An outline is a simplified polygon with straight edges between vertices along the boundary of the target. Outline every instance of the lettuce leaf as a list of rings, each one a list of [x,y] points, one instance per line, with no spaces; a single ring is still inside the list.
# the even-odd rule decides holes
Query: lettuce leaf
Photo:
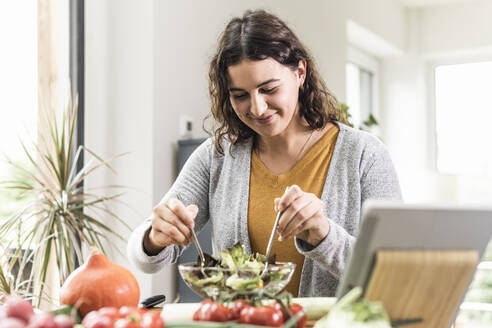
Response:
[[[327,315],[316,322],[314,328],[336,328],[340,327],[349,328],[391,328],[390,321],[383,305],[381,302],[372,302],[365,300],[358,300],[362,294],[362,287],[355,287],[344,296],[335,304]]]

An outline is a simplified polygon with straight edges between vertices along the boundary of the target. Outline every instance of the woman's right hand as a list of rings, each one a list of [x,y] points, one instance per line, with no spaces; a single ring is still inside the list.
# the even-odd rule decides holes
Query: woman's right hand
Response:
[[[171,198],[166,201],[160,203],[153,208],[153,214],[151,228],[147,238],[144,239],[144,247],[149,253],[156,254],[165,247],[171,245],[188,245],[192,240],[192,236],[191,231],[194,227],[194,221],[198,213],[198,207],[193,204],[186,207],[179,199]]]

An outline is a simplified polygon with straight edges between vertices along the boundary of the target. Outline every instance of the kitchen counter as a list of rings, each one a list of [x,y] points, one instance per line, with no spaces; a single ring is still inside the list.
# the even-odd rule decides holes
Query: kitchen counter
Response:
[[[191,322],[193,314],[199,307],[201,303],[170,303],[168,304],[164,304],[161,313],[161,315],[164,319],[166,323],[181,322]],[[292,302],[302,305],[308,313],[308,319],[311,323],[323,316],[336,301],[336,297],[314,297],[310,298],[294,298]]]

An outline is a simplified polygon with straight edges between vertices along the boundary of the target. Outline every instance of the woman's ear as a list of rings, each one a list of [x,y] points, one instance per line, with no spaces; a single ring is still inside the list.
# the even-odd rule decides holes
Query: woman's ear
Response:
[[[305,59],[300,59],[299,62],[298,66],[297,71],[298,78],[299,88],[302,88],[303,85],[306,77],[306,71],[307,67],[306,66],[307,64]]]

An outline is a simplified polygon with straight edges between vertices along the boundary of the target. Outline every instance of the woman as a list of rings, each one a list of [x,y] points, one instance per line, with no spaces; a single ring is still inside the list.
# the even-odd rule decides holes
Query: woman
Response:
[[[220,39],[217,51],[211,62],[209,72],[209,89],[212,103],[211,114],[214,120],[213,135],[192,154],[174,184],[147,220],[134,231],[129,242],[128,253],[132,261],[145,272],[155,272],[168,263],[175,262],[183,248],[192,241],[191,228],[200,230],[207,220],[212,220],[213,242],[216,251],[231,247],[237,242],[243,244],[248,252],[264,253],[277,211],[281,211],[278,234],[272,250],[280,261],[290,261],[297,264],[296,272],[287,289],[297,296],[333,296],[355,239],[360,221],[361,205],[368,199],[401,199],[396,174],[387,151],[377,138],[344,125],[344,118],[335,99],[330,93],[321,79],[309,54],[291,30],[278,18],[263,11],[247,11],[242,18],[231,19]]]

